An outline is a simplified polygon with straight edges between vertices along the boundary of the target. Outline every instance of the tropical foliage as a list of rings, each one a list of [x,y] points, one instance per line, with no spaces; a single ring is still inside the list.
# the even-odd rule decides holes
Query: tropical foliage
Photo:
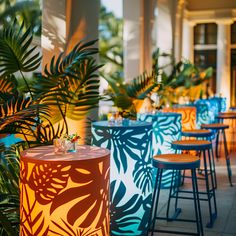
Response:
[[[176,63],[172,55],[160,52],[160,49],[155,50],[153,54],[153,60],[152,71],[149,75],[145,72],[128,83],[125,82],[123,74],[123,34],[123,24],[122,19],[116,17],[112,12],[108,12],[105,7],[102,7],[100,13],[100,38],[99,42],[100,54],[101,61],[106,65],[100,70],[100,74],[109,84],[108,89],[105,93],[110,101],[111,99],[118,110],[130,116],[134,116],[143,100],[147,96],[154,92],[158,92],[161,102],[160,106],[168,103],[172,104],[177,102],[181,95],[191,97],[192,100],[199,98],[204,92],[205,87],[204,82],[210,78],[213,70],[209,68],[204,71],[200,71],[196,66],[188,61],[181,61]],[[163,58],[166,64],[162,65]]]
[[[176,63],[171,59],[171,63],[166,65],[163,69],[161,75],[161,87],[158,93],[161,99],[161,104],[171,103],[169,104],[178,103],[179,96],[187,96],[192,101],[197,99],[205,93],[203,84],[209,80],[212,76],[213,70],[212,68],[208,68],[204,70],[201,70],[191,62],[186,60],[182,60]],[[171,72],[169,73],[166,72],[165,67],[171,67]],[[157,54],[156,56],[160,57],[162,56]]]
[[[98,49],[94,47],[96,41],[86,42],[79,42],[66,56],[62,53],[57,57],[53,57],[50,63],[44,68],[44,74],[30,79],[26,78],[25,72],[32,72],[37,69],[41,62],[41,56],[36,52],[36,48],[31,46],[33,38],[33,31],[29,28],[25,30],[25,24],[18,25],[16,19],[11,26],[4,28],[0,35],[0,134],[4,135],[12,134],[20,136],[22,140],[22,146],[26,141],[27,147],[38,145],[51,144],[53,139],[59,136],[63,133],[68,133],[68,117],[77,120],[82,119],[89,110],[97,106],[99,98],[98,90],[99,84],[96,72],[100,67],[96,62],[93,55],[97,54]],[[4,175],[1,179],[0,202],[4,204],[11,204],[12,200],[12,195],[11,188],[15,189],[18,188],[18,179],[19,167],[16,156],[6,159],[6,151],[2,150],[3,158],[0,164]],[[2,226],[6,232],[13,230],[10,226],[14,226],[12,219],[12,212],[5,211],[1,211],[0,221]],[[18,199],[18,192],[14,191],[14,199]],[[10,174],[15,176],[11,178]]]
[[[112,12],[108,12],[103,5],[100,10],[99,34],[99,52],[101,63],[105,64],[100,71],[100,75],[107,80],[112,79],[116,80],[123,77],[123,20],[115,16]]]
[[[152,71],[149,75],[145,72],[127,84],[124,82],[124,78],[120,78],[116,79],[112,78],[107,79],[110,86],[110,90],[108,94],[110,98],[119,109],[123,111],[127,111],[136,114],[139,102],[140,101],[142,102],[144,98],[152,93],[158,93],[161,100],[161,105],[168,103],[172,104],[177,102],[179,97],[183,95],[186,96],[190,96],[192,91],[193,91],[193,87],[201,85],[205,81],[211,78],[212,72],[212,68],[209,68],[203,71],[202,71],[189,61],[181,61],[176,64],[171,55],[159,52],[161,51],[158,48],[153,54],[153,60]],[[164,65],[160,65],[160,58],[165,57],[169,58],[169,63]],[[199,98],[200,94],[194,94],[193,100]],[[165,71],[171,71],[169,73]],[[197,91],[202,91],[198,89]]]
[[[38,36],[41,35],[41,16],[42,14],[40,6],[40,0],[24,0],[20,1],[16,0],[1,0],[0,3],[0,25],[4,27],[6,27],[11,23],[13,22],[15,18],[17,18],[19,22],[25,21],[25,28],[31,26],[32,30],[33,30],[34,34]]]

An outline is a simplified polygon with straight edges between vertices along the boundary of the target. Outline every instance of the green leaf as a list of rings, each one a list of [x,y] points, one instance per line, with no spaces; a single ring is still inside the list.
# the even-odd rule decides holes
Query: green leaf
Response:
[[[35,48],[29,48],[32,41],[32,32],[29,27],[24,33],[22,31],[24,23],[21,24],[20,29],[17,25],[16,20],[12,25],[3,30],[0,35],[0,76],[6,76],[14,73],[18,71],[27,72],[34,71],[40,65],[41,59],[39,53],[35,53]]]

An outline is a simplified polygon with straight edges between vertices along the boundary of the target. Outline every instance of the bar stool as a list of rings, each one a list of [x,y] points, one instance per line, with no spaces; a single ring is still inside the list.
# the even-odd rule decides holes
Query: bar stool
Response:
[[[236,119],[236,111],[230,111],[228,112],[223,112],[217,113],[219,114],[215,117],[218,119],[219,123],[224,123],[224,121],[228,121],[228,124],[231,129],[232,127],[232,135],[231,139],[232,143],[232,146],[234,146],[235,135],[235,131],[234,133],[236,127],[235,123]]]
[[[204,191],[199,192],[199,194],[207,195],[207,198],[200,198],[200,200],[209,202],[208,203],[208,204],[210,220],[207,224],[206,227],[210,228],[213,227],[214,222],[217,217],[217,210],[215,193],[214,180],[212,167],[211,160],[211,155],[210,151],[212,148],[212,144],[210,141],[206,140],[178,140],[180,141],[176,141],[172,142],[172,148],[176,150],[176,153],[178,150],[183,151],[198,151],[203,152],[204,172],[204,178],[200,178],[205,180],[206,191],[202,192]],[[206,151],[208,155],[209,169],[209,171],[207,167],[207,162]],[[176,190],[179,192],[185,193],[189,193],[189,191],[181,190]],[[210,186],[209,179],[209,175],[210,177],[211,184]],[[213,206],[212,207],[212,201],[211,201],[213,198]],[[214,206],[214,214],[213,211],[213,207]]]
[[[192,130],[188,130],[182,131],[182,137],[190,138],[201,139],[207,140],[211,142],[212,142],[213,132],[209,130],[205,129],[196,129]],[[216,190],[217,186],[217,181],[215,168],[215,164],[214,157],[213,148],[211,148],[212,160],[212,168],[214,180],[214,187]],[[200,174],[202,170],[200,170],[199,172]],[[200,154],[199,157],[200,159]]]
[[[202,123],[201,128],[205,129],[209,129],[212,130],[216,132],[216,142],[215,153],[217,160],[219,157],[218,153],[219,139],[220,133],[222,134],[224,143],[224,147],[226,163],[228,175],[229,182],[231,186],[233,186],[232,181],[232,173],[231,168],[230,159],[227,146],[227,142],[226,138],[225,129],[228,129],[229,127],[230,126],[225,124],[219,123],[216,123],[212,124],[203,124]]]
[[[174,234],[182,234],[197,235],[202,236],[204,235],[203,230],[200,204],[199,197],[197,180],[196,173],[196,169],[200,167],[200,162],[199,158],[191,155],[185,154],[164,154],[160,155],[154,156],[153,161],[153,165],[157,170],[157,176],[155,182],[153,199],[151,208],[152,210],[150,217],[151,228],[151,235],[153,236],[154,232],[160,232]],[[161,183],[163,170],[169,170],[178,171],[187,170],[191,170],[193,195],[192,200],[193,198],[194,204],[195,216],[195,220],[187,219],[177,219],[177,214],[174,220],[179,221],[191,222],[196,223],[197,233],[189,232],[171,231],[169,230],[155,229],[155,223],[157,219],[164,220],[164,219],[168,220],[168,218],[161,217],[157,217],[157,213],[159,197],[161,188]],[[176,211],[180,212],[180,207]],[[172,183],[173,185],[173,180]]]

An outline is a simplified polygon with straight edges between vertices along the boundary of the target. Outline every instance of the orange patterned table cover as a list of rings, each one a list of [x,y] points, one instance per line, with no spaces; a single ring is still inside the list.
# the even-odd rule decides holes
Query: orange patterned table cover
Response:
[[[73,153],[59,154],[55,155],[53,146],[43,146],[26,150],[21,153],[20,192],[20,236],[39,235],[85,235],[93,235],[104,236],[109,235],[109,190],[110,168],[110,153],[107,149],[96,147],[83,145],[78,147],[77,152]]]
[[[166,108],[165,108],[161,111],[166,112],[174,112],[182,114],[182,130],[187,130],[196,129],[196,107],[186,106],[182,107]]]

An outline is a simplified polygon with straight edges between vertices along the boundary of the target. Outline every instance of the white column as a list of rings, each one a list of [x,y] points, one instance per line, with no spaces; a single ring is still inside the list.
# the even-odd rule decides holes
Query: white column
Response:
[[[229,107],[230,103],[230,24],[233,22],[230,20],[220,20],[222,21],[217,21],[218,28],[217,35],[217,79],[216,88],[217,94],[227,98],[227,108]]]
[[[86,41],[98,39],[98,26],[100,5],[100,1],[88,0],[43,0],[43,4],[42,23],[42,38],[43,68],[44,70],[44,65],[48,64],[53,56],[58,56],[61,52],[68,53],[77,43],[83,39]],[[86,116],[83,120],[74,120],[67,118],[68,123],[69,127],[69,133],[73,133],[77,132],[83,139],[86,137],[86,131],[87,133],[91,130],[86,130]],[[89,113],[91,114],[87,115],[93,119],[97,119],[98,112],[96,108]]]
[[[152,62],[152,29],[153,25],[154,11],[156,0],[123,0],[123,9],[124,25],[123,34],[124,56],[124,76],[126,81],[129,81],[136,77],[145,71],[150,71]]]
[[[139,0],[124,0],[123,3],[123,7],[124,27],[123,31],[124,61],[124,77],[126,81],[130,81],[140,73],[140,67],[141,49],[140,51],[141,41],[140,37],[141,33],[140,31],[141,27],[140,19],[141,7],[141,1]]]
[[[151,71],[152,67],[152,45],[153,47],[152,38],[152,33],[154,21],[154,13],[155,5],[157,4],[156,0],[142,0],[141,22],[141,51],[140,72],[147,71],[147,72]]]
[[[182,56],[183,58],[188,60],[193,63],[194,61],[194,27],[195,23],[188,21],[185,18],[183,26],[183,33],[182,50]]]
[[[93,40],[98,39],[98,27],[99,17],[100,5],[100,1],[89,0],[83,1],[85,0],[66,0],[66,46],[67,51],[68,51],[72,50],[75,45],[81,40],[89,41]]]
[[[185,4],[185,0],[178,0],[177,3],[176,8],[175,23],[174,40],[174,55],[177,62],[181,60],[182,56],[182,43],[183,25],[183,16]]]
[[[42,61],[42,67],[44,71],[44,66],[50,61],[53,55],[58,55],[65,49],[66,35],[66,19],[65,15],[66,5],[66,0],[43,0],[42,7],[42,32],[41,41],[43,58]]]
[[[161,52],[163,52],[173,54],[174,31],[173,22],[174,22],[175,12],[175,5],[173,1],[174,0],[158,0],[158,10],[156,32],[156,48],[160,48]],[[164,58],[160,58],[160,65],[164,65],[168,63],[167,58],[163,57]]]

